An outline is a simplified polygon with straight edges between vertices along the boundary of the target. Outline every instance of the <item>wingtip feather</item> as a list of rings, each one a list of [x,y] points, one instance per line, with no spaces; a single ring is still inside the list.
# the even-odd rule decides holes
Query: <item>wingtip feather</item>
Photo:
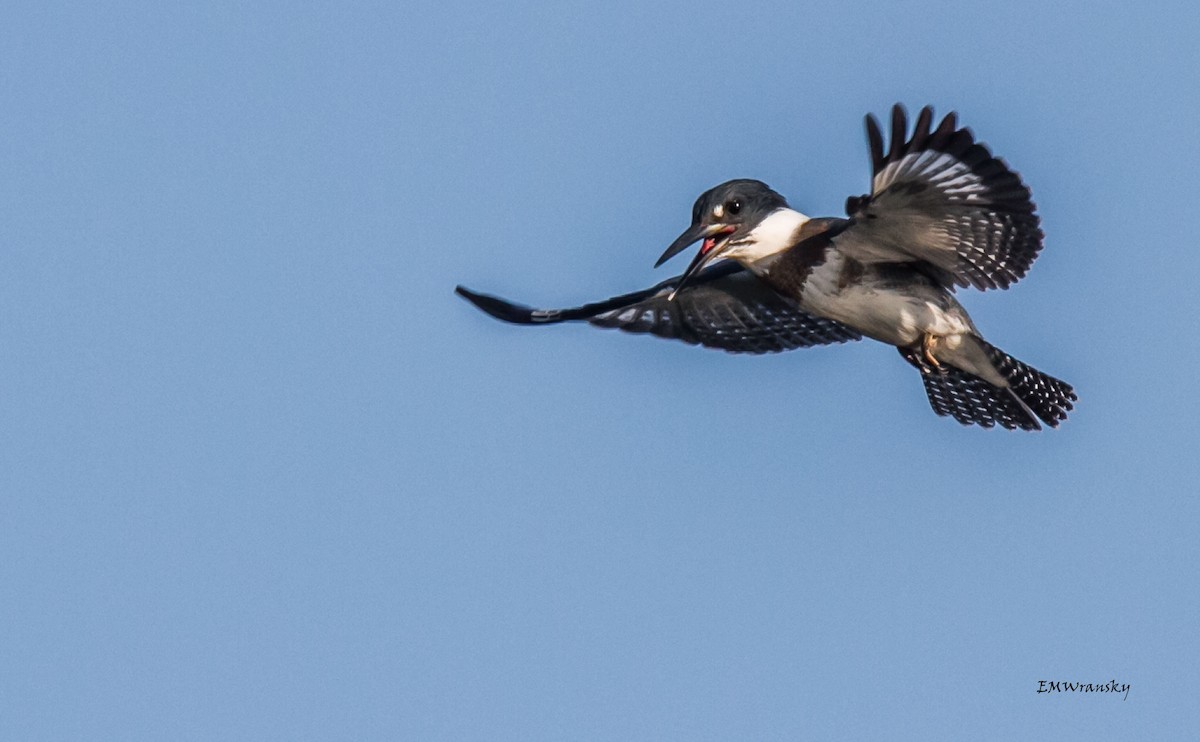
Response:
[[[877,174],[883,167],[884,159],[882,134],[879,123],[872,114],[866,114],[864,120],[868,141],[872,165],[872,170],[873,174]]]
[[[892,109],[891,122],[891,141],[887,158],[888,163],[897,162],[907,151],[906,143],[907,133],[907,111],[901,103],[895,103]]]
[[[461,285],[457,285],[454,292],[485,313],[499,320],[515,324],[531,324],[532,309],[499,298],[474,292]]]

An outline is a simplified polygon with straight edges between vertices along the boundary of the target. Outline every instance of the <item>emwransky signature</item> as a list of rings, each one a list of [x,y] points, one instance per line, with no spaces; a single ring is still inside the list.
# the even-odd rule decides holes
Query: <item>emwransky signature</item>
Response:
[[[1119,683],[1114,679],[1104,683],[1089,683],[1069,681],[1057,681],[1039,680],[1036,693],[1123,693],[1123,700],[1127,700],[1131,684],[1127,683]]]

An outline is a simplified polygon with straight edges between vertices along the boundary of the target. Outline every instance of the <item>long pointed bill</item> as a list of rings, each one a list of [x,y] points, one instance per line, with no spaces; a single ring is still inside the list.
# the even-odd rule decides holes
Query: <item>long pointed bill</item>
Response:
[[[718,235],[726,235],[733,232],[737,227],[725,225],[713,225],[699,231],[704,238],[704,242],[675,287],[668,297],[668,301],[672,301],[678,293],[686,284],[722,251],[716,248]],[[688,237],[692,229],[682,235],[668,250],[663,259],[668,259],[692,242],[689,242],[678,248],[676,247],[680,241]]]
[[[693,224],[680,235],[666,250],[655,263],[654,268],[658,267],[697,241],[703,238],[709,238],[716,234],[726,232],[732,232],[734,228],[726,225],[718,224],[705,226],[700,224]]]

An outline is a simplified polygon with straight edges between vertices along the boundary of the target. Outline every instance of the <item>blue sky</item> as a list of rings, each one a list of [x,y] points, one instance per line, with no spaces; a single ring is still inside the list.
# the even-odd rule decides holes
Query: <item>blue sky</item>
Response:
[[[1184,738],[1200,724],[1197,456],[1196,210],[1200,98],[1193,4],[891,3],[566,3],[112,4],[104,9],[17,1],[2,11],[0,47],[0,739],[584,740]],[[1079,409],[1061,429],[1033,435],[963,428],[929,412],[917,375],[888,347],[867,343],[753,358],[575,326],[533,330],[497,324],[451,294],[456,283],[545,306],[568,305],[650,285],[683,265],[651,270],[703,189],[735,176],[764,179],[809,215],[838,215],[846,196],[867,190],[869,166],[860,117],[898,102],[953,110],[1030,182],[1048,236],[1030,276],[1007,292],[960,294],[990,341],[1079,389]],[[1130,682],[1130,696],[1036,694],[1039,679]]]

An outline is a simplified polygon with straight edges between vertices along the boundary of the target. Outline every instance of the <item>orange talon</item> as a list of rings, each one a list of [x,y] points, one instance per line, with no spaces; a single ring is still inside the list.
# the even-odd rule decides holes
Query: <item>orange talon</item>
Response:
[[[941,370],[941,365],[933,355],[933,350],[936,344],[937,337],[928,333],[924,335],[922,343],[922,349],[924,357],[933,368]]]

